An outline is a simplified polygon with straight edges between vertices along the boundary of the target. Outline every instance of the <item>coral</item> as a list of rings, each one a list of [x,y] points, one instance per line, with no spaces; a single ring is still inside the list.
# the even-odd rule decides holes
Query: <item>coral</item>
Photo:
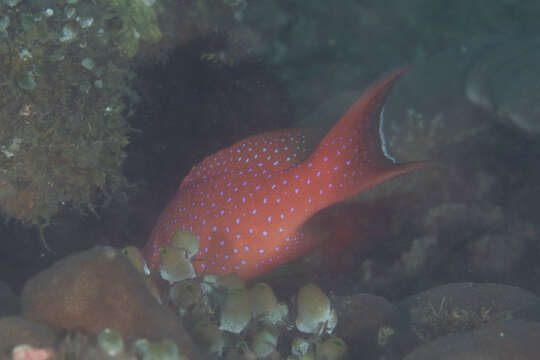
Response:
[[[172,285],[169,291],[169,299],[172,304],[177,308],[181,316],[185,315],[190,309],[198,305],[202,298],[202,291],[199,283],[194,280],[186,280],[179,282]]]
[[[201,320],[195,324],[192,332],[194,341],[196,342],[203,353],[204,354],[221,356],[225,345],[225,338],[223,334],[215,324],[209,321]]]
[[[186,257],[191,259],[199,250],[199,239],[192,232],[181,229],[179,229],[174,235],[171,241],[171,246],[172,246],[185,250],[185,257]]]
[[[274,293],[272,289],[268,284],[264,283],[259,283],[250,288],[250,294],[253,300],[254,305],[252,310],[254,318],[260,316],[273,310],[278,305],[277,300]]]
[[[172,284],[186,279],[194,278],[196,274],[190,259],[186,257],[186,253],[183,249],[170,245],[161,251],[160,256],[161,267],[160,268],[160,274],[162,278]]]
[[[172,284],[187,279],[194,278],[196,274],[190,259],[199,251],[199,239],[192,232],[180,229],[174,234],[170,244],[160,253],[160,264],[161,262],[160,274],[162,278]]]
[[[331,331],[333,327],[330,328],[330,323],[335,316],[335,312],[333,312],[329,298],[319,287],[314,284],[308,284],[301,288],[297,295],[297,309],[296,326],[299,331],[306,333],[321,333],[325,331]]]
[[[332,336],[317,347],[316,352],[316,358],[322,360],[335,360],[344,359],[347,353],[347,347],[344,341],[336,336]]]
[[[236,290],[245,289],[246,287],[246,281],[235,273],[231,273],[224,276],[221,276],[217,278],[217,286],[222,289],[227,291],[230,290]]]
[[[292,341],[291,348],[291,353],[296,356],[301,357],[305,355],[310,351],[311,345],[308,341],[302,338],[298,337],[297,337]]]
[[[50,349],[32,347],[28,345],[18,345],[13,349],[12,354],[12,360],[47,360],[53,358],[55,354],[54,350]]]
[[[171,338],[177,343],[182,353],[193,359],[199,358],[190,339],[177,318],[166,308],[161,306],[147,290],[141,277],[135,268],[121,252],[109,247],[97,247],[66,258],[28,280],[22,292],[22,301],[23,313],[26,318],[66,329],[81,329],[96,334],[107,328],[115,329],[125,336],[128,335],[153,339]]]
[[[139,352],[143,360],[181,360],[183,357],[180,356],[178,347],[175,343],[169,340],[165,340],[152,342],[145,339],[140,339],[135,342],[135,345]]]
[[[261,358],[265,358],[272,354],[272,353],[276,351],[276,347],[278,342],[278,335],[273,331],[268,330],[264,329],[257,332],[254,337],[252,343],[252,348],[257,357]]]
[[[220,318],[220,324],[219,329],[237,334],[243,331],[250,321],[252,317],[249,294],[247,290],[244,289],[240,290],[231,290],[227,292],[225,302],[221,309]]]
[[[97,341],[98,345],[102,351],[106,354],[111,357],[118,356],[124,352],[124,342],[121,334],[116,331],[112,329],[107,328],[100,332],[97,337]]]
[[[189,356],[182,352],[178,345],[169,339],[161,339],[151,340],[144,338],[135,339],[121,336],[117,331],[109,329],[104,329],[96,338],[79,331],[67,333],[57,346],[57,360],[81,359],[106,360],[137,360],[190,360],[194,356]]]
[[[287,315],[288,311],[286,304],[278,302],[272,289],[268,284],[262,283],[258,283],[249,289],[252,303],[252,312],[253,318],[257,318],[269,322],[267,323],[275,324],[285,316]]]
[[[395,329],[389,326],[383,326],[378,329],[377,340],[377,345],[381,346],[385,346],[389,343],[390,339],[394,336],[396,332]]]

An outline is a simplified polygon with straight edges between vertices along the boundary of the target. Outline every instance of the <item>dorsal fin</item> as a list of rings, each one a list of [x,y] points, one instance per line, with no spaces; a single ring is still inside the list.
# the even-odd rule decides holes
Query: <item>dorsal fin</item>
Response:
[[[186,186],[193,182],[202,181],[211,177],[220,176],[225,179],[231,176],[241,175],[258,170],[281,171],[296,165],[304,160],[313,150],[312,131],[308,129],[286,129],[251,136],[231,146],[205,158],[198,165],[194,166],[184,179],[181,186]]]

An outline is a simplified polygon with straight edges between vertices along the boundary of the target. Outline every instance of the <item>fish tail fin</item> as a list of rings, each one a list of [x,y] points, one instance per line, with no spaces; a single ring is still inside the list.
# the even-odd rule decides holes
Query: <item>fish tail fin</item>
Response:
[[[319,204],[319,209],[334,203],[343,200],[360,192],[366,190],[394,177],[411,171],[422,166],[423,162],[413,162],[401,164],[396,164],[386,151],[386,145],[382,132],[383,106],[389,92],[398,78],[408,67],[403,67],[394,71],[366,90],[322,140],[320,144],[310,157],[305,161],[304,165],[313,168],[322,193],[326,194],[324,202]]]

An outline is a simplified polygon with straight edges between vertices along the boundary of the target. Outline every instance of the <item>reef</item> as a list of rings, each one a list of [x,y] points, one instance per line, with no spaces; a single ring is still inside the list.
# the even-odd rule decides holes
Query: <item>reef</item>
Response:
[[[525,360],[538,357],[538,350],[535,344],[540,324],[536,322],[538,297],[523,289],[501,284],[457,283],[436,287],[393,301],[367,293],[337,296],[312,281],[296,288],[289,298],[275,291],[278,286],[255,279],[249,283],[234,274],[219,276],[208,274],[179,281],[160,278],[159,273],[149,274],[136,247],[120,251],[110,247],[97,247],[66,258],[28,280],[21,294],[22,313],[0,318],[0,330],[7,335],[0,342],[2,353],[12,353],[12,359],[102,359],[183,360],[187,359],[288,360],[341,360],[361,358],[420,359],[437,357],[455,359],[457,355],[473,353],[482,356],[503,350],[507,355],[522,354]],[[455,349],[449,354],[439,353],[449,345]],[[153,283],[155,287],[148,287],[147,282]]]
[[[44,226],[62,209],[77,209],[84,213],[98,213],[97,209],[125,192],[127,181],[122,167],[126,156],[125,148],[130,142],[133,127],[127,122],[138,103],[139,95],[132,84],[139,66],[164,61],[176,47],[213,34],[219,39],[227,39],[197,52],[199,60],[236,67],[238,60],[247,57],[258,40],[241,21],[247,6],[246,1],[222,1],[211,3],[207,1],[181,2],[162,0],[106,0],[17,1],[0,1],[0,118],[2,129],[0,136],[0,212],[8,219],[17,219],[26,224]]]

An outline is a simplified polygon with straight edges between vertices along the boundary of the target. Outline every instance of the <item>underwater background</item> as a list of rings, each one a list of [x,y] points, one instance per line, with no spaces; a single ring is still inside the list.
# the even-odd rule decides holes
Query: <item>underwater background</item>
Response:
[[[357,0],[0,0],[0,247],[0,335],[1,358],[276,359],[540,359],[535,340],[540,338],[540,91],[540,3],[532,0],[383,1]],[[155,255],[141,254],[162,214],[186,177],[204,159],[251,136],[283,129],[310,129],[304,139],[306,157],[317,153],[317,145],[362,94],[368,98],[364,117],[372,122],[360,146],[376,146],[396,163],[425,162],[423,166],[326,206],[302,223],[309,249],[278,267],[259,272],[257,277],[205,273],[197,263],[206,260],[203,243],[184,225]],[[372,85],[396,69],[409,65],[381,103]],[[366,172],[377,171],[373,157],[367,156]],[[153,256],[159,258],[157,266],[148,268]]]

